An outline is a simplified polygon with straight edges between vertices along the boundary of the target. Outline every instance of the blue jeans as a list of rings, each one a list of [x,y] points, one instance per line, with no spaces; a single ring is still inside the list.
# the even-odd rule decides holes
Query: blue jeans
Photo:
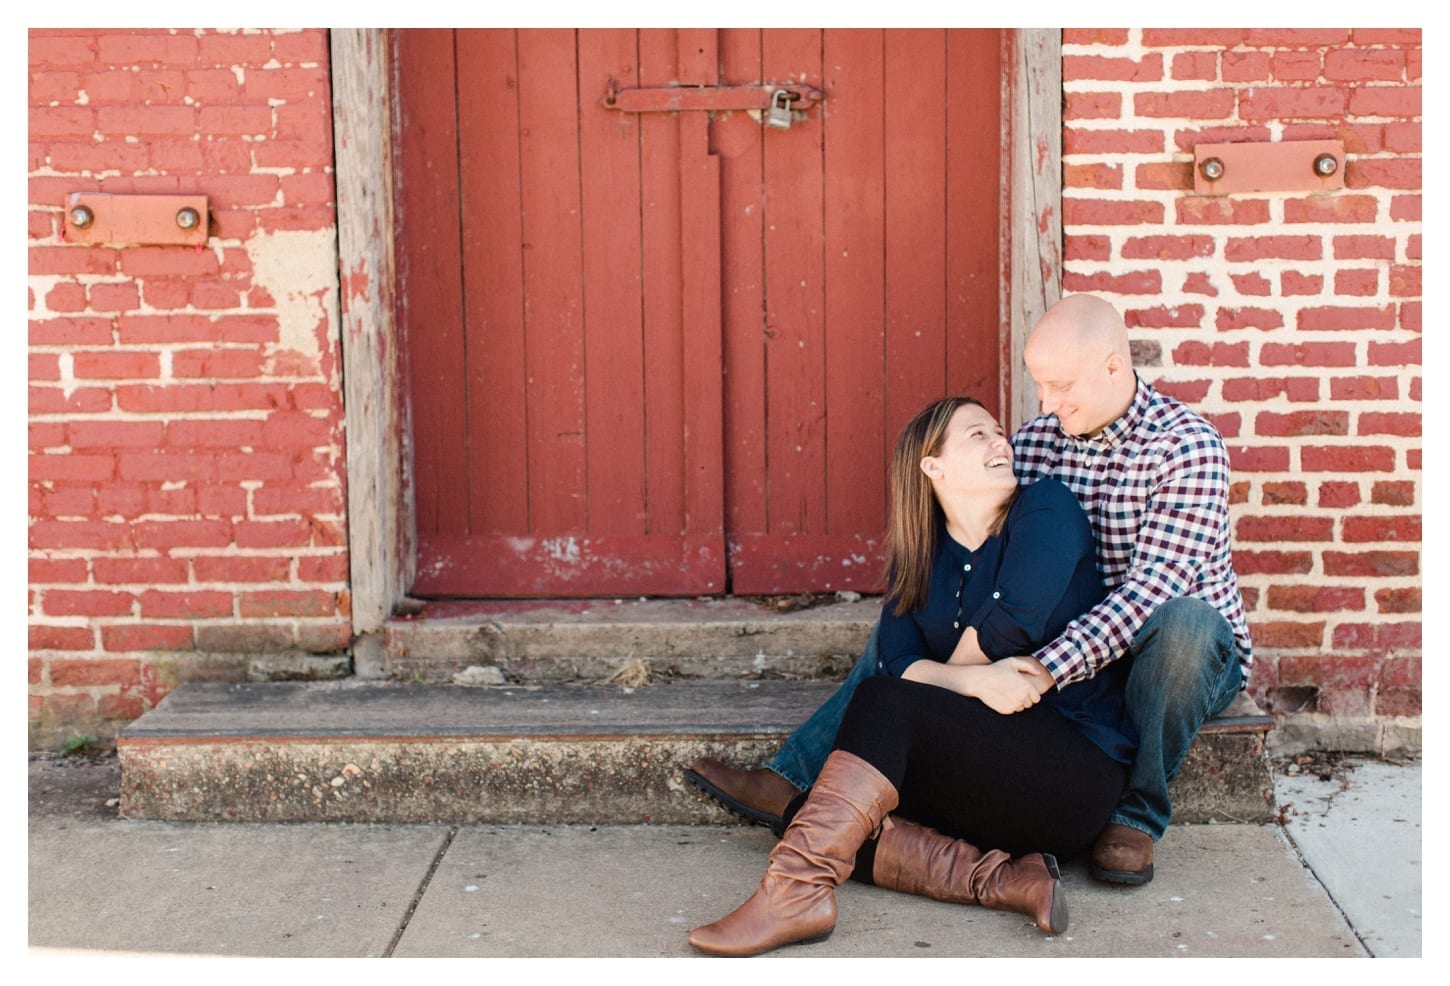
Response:
[[[1167,784],[1180,767],[1202,724],[1228,708],[1240,689],[1242,678],[1231,627],[1215,608],[1201,600],[1184,597],[1165,602],[1143,625],[1124,660],[1132,660],[1125,696],[1129,715],[1139,734],[1139,744],[1124,795],[1110,820],[1144,831],[1156,840],[1162,837],[1172,814]],[[860,680],[882,673],[878,649],[878,626],[858,662],[834,694],[788,737],[778,752],[766,765],[801,790],[810,788],[831,751],[844,713]]]
[[[865,649],[850,673],[833,694],[799,727],[789,735],[777,753],[764,765],[782,776],[800,790],[806,790],[812,786],[834,746],[836,736],[848,705],[859,682],[869,677],[885,673],[880,664],[878,648],[879,623],[873,630]]]
[[[1179,597],[1161,605],[1139,631],[1124,660],[1132,660],[1125,693],[1127,711],[1139,734],[1139,744],[1130,772],[1126,791],[1110,821],[1144,831],[1156,840],[1161,839],[1172,815],[1167,782],[1177,773],[1202,724],[1228,708],[1240,689],[1242,677],[1231,626],[1215,607],[1197,598]]]

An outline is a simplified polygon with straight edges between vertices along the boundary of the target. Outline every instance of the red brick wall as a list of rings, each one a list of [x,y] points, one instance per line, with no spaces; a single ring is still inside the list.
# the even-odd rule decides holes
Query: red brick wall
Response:
[[[1233,532],[1257,653],[1251,691],[1271,711],[1292,715],[1279,730],[1290,741],[1312,733],[1319,744],[1370,749],[1417,743],[1421,704],[1421,40],[1419,30],[1343,29],[1071,30],[1064,32],[1064,292],[1101,292],[1125,309],[1136,344],[1156,363],[1143,371],[1164,389],[1206,411],[1228,440],[1235,470]],[[1213,197],[1193,195],[1192,160],[1196,142],[1342,139],[1347,159],[1344,190],[1330,194],[1247,194]]]
[[[107,736],[187,677],[240,677],[250,656],[343,653],[350,639],[328,54],[326,31],[31,31],[29,48],[30,680],[32,742],[49,744],[84,731]],[[1418,30],[1072,30],[1064,33],[1064,290],[1100,292],[1121,304],[1162,388],[1201,407],[1226,433],[1236,466],[1234,532],[1258,649],[1254,695],[1326,743],[1375,749],[1418,735],[1420,704],[1420,330],[1420,36]],[[1191,195],[1195,142],[1340,137],[1348,149],[1347,188],[1331,196],[1259,195],[1208,198]],[[63,242],[61,205],[71,191],[208,194],[215,215],[207,247],[87,246]]]
[[[150,706],[184,677],[243,676],[249,656],[344,652],[350,642],[328,43],[326,31],[35,30],[29,40],[29,512],[30,702],[32,743],[47,745],[87,733],[105,736]],[[62,204],[74,192],[206,194],[214,215],[206,247],[75,244],[63,241]]]

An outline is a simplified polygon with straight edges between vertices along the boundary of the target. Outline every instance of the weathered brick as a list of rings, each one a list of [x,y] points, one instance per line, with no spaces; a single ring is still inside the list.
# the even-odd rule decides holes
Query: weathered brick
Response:
[[[1285,271],[1280,274],[1280,283],[1281,293],[1286,297],[1305,295],[1316,296],[1322,293],[1324,282],[1323,276],[1318,274],[1307,275],[1297,271]],[[1261,293],[1268,294],[1267,289]]]
[[[1146,118],[1159,117],[1181,118],[1185,117],[1201,120],[1225,119],[1233,115],[1237,100],[1235,90],[1225,88],[1212,90],[1195,90],[1137,93],[1134,98],[1134,111],[1137,116]]]
[[[1233,569],[1240,575],[1284,575],[1309,573],[1313,567],[1313,554],[1308,551],[1252,551],[1235,549],[1233,553]]]
[[[1287,88],[1257,87],[1243,90],[1238,97],[1237,113],[1243,120],[1276,120],[1290,118],[1312,118],[1335,119],[1343,116],[1350,101],[1350,93],[1336,87],[1312,86],[1301,88]],[[1356,114],[1368,115],[1356,108]]]
[[[1282,396],[1293,402],[1313,402],[1319,400],[1319,380],[1307,377],[1293,378],[1263,376],[1225,379],[1220,390],[1224,399],[1231,402],[1269,400]]]
[[[1337,446],[1305,446],[1300,449],[1300,462],[1303,469],[1310,472],[1349,472],[1394,471],[1396,464],[1396,458],[1393,448],[1358,445]]]
[[[1224,307],[1219,309],[1214,325],[1220,331],[1233,331],[1243,329],[1253,329],[1268,330],[1283,327],[1284,321],[1282,313],[1274,309],[1244,307],[1240,308]]]
[[[1263,235],[1231,237],[1224,247],[1224,259],[1235,262],[1248,262],[1268,259],[1301,260],[1317,260],[1322,258],[1322,240],[1316,236]]]
[[[1390,435],[1414,437],[1422,435],[1422,418],[1419,412],[1364,412],[1358,416],[1356,433],[1362,435]]]
[[[1326,551],[1321,555],[1325,574],[1333,576],[1377,577],[1415,576],[1420,572],[1419,551],[1399,551],[1377,550],[1357,552]]]
[[[1262,489],[1262,502],[1266,505],[1279,505],[1288,504],[1303,505],[1307,503],[1307,485],[1301,482],[1264,482]]]
[[[1249,348],[1247,343],[1216,343],[1208,344],[1196,341],[1187,341],[1174,347],[1173,352],[1173,359],[1176,365],[1248,367],[1249,363]]]
[[[28,646],[31,651],[52,650],[66,650],[83,651],[95,649],[95,630],[89,626],[60,626],[32,623],[28,629]]]
[[[1404,623],[1386,623],[1368,624],[1364,623],[1342,624],[1335,628],[1332,637],[1332,646],[1338,650],[1347,651],[1367,651],[1373,654],[1385,654],[1396,651],[1416,651],[1422,646],[1421,624],[1417,622]]]
[[[96,558],[92,563],[95,579],[98,584],[156,584],[185,583],[188,579],[189,566],[184,559],[154,557],[150,558]]]
[[[53,685],[64,687],[80,687],[100,685],[135,685],[139,680],[139,662],[133,659],[98,658],[94,659],[55,659],[50,662],[50,678]]]
[[[333,616],[337,609],[336,594],[322,590],[268,590],[244,592],[240,598],[240,615],[245,618],[288,616],[307,617]]]
[[[1341,411],[1307,410],[1283,414],[1275,412],[1261,412],[1255,416],[1255,434],[1259,436],[1289,437],[1311,435],[1326,435],[1345,436],[1349,434],[1349,413]]]
[[[1268,203],[1262,199],[1244,199],[1236,197],[1189,196],[1178,199],[1174,205],[1177,225],[1252,226],[1267,222],[1270,217]]]
[[[45,591],[43,598],[44,613],[51,616],[131,616],[136,601],[133,593],[96,590],[71,590],[52,588]]]
[[[125,624],[104,626],[100,629],[104,650],[114,652],[189,650],[193,648],[193,628],[188,624]]]
[[[1371,400],[1399,400],[1399,382],[1397,377],[1378,377],[1360,376],[1358,377],[1335,377],[1330,382],[1330,398],[1336,400],[1356,401]]]
[[[180,547],[225,547],[232,542],[232,522],[220,519],[200,519],[196,520],[150,521],[136,523],[131,529],[138,547],[166,551]]]
[[[1387,614],[1420,613],[1422,609],[1421,590],[1417,588],[1383,588],[1375,591],[1374,596],[1378,612]]]
[[[1355,505],[1361,502],[1360,489],[1358,483],[1341,481],[1327,481],[1320,484],[1318,488],[1318,506],[1323,507],[1332,507],[1341,508]]]
[[[1371,503],[1398,506],[1413,506],[1416,501],[1416,484],[1410,481],[1397,480],[1393,481],[1376,481],[1371,488]]]
[[[290,649],[296,644],[295,633],[290,627],[276,624],[242,623],[229,623],[222,625],[201,625],[196,628],[196,646],[198,650],[226,653],[274,653]]]
[[[1423,715],[1422,690],[1420,687],[1404,688],[1383,689],[1375,694],[1374,710],[1375,716],[1390,717],[1402,716],[1409,717],[1417,717]]]
[[[1290,460],[1289,449],[1282,446],[1271,446],[1255,447],[1230,445],[1228,449],[1231,467],[1236,472],[1282,472],[1288,469]]]
[[[1251,624],[1251,634],[1256,646],[1265,649],[1290,649],[1321,648],[1324,643],[1326,625],[1323,621],[1307,622],[1279,621],[1257,621]]]
[[[1371,366],[1416,366],[1422,364],[1422,350],[1420,340],[1416,339],[1408,342],[1400,343],[1383,343],[1371,342],[1368,346],[1368,361]]]
[[[1422,530],[1421,519],[1417,516],[1371,517],[1350,517],[1343,518],[1342,540],[1347,543],[1391,541],[1418,542],[1422,539]]]
[[[1305,613],[1322,612],[1357,611],[1365,609],[1364,589],[1360,588],[1325,587],[1309,585],[1273,585],[1268,588],[1267,601],[1270,609]]]
[[[1334,518],[1294,516],[1271,517],[1240,516],[1235,524],[1234,535],[1237,542],[1282,542],[1333,541],[1334,527]]]
[[[1264,366],[1283,366],[1288,365],[1330,367],[1349,367],[1358,364],[1355,343],[1301,343],[1297,344],[1267,343],[1260,350],[1260,363]]]
[[[1117,201],[1074,199],[1065,197],[1063,204],[1064,223],[1090,225],[1162,225],[1164,218],[1163,204],[1152,201]]]
[[[177,592],[157,590],[149,590],[140,595],[141,615],[143,619],[167,618],[200,619],[231,617],[235,614],[235,601],[232,593],[221,591],[200,591]]]

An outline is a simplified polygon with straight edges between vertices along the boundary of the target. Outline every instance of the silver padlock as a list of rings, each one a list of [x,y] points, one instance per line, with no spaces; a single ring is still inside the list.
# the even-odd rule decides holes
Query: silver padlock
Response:
[[[792,123],[792,112],[790,106],[791,99],[799,97],[788,90],[780,89],[773,93],[765,121],[766,126],[779,129],[788,129]]]

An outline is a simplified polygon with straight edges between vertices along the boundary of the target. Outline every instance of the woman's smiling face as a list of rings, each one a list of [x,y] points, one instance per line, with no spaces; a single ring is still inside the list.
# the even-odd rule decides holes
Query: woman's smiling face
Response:
[[[948,425],[939,452],[924,459],[922,464],[934,481],[948,489],[966,492],[1011,490],[1017,484],[1012,468],[1012,451],[1004,430],[994,417],[983,407],[968,403],[956,409]],[[926,467],[929,462],[935,463],[935,470]]]

